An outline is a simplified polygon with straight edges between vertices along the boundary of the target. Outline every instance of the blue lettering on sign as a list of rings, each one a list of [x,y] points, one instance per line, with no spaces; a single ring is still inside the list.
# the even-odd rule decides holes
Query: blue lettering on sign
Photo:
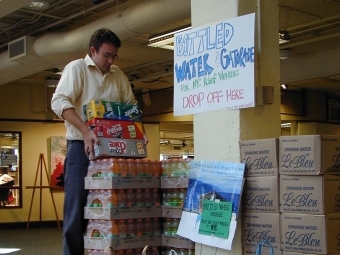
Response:
[[[228,68],[231,65],[232,68],[243,67],[245,67],[247,62],[253,63],[254,61],[254,47],[248,48],[243,48],[242,46],[239,50],[237,49],[228,52],[227,49],[222,49],[221,52],[220,57],[220,61],[221,65],[224,70]]]
[[[212,73],[213,69],[207,62],[209,55],[210,54],[205,54],[203,57],[201,56],[197,58],[191,59],[188,63],[187,61],[183,61],[181,67],[176,64],[175,65],[175,73],[177,78],[177,82],[180,82],[186,80],[191,80],[192,78],[201,77],[205,75],[210,74]]]
[[[204,28],[197,32],[193,32],[189,31],[186,33],[180,34],[176,36],[176,44],[175,53],[179,56],[190,56],[194,54],[198,54],[203,52],[207,50],[216,49],[220,49],[226,46],[232,38],[234,33],[234,29],[232,25],[228,23],[220,23],[215,26],[215,36],[214,38],[210,27]],[[197,41],[197,50],[195,47]]]

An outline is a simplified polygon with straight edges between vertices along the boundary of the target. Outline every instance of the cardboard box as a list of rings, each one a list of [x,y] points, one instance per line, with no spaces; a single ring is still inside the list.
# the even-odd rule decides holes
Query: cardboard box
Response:
[[[339,254],[340,252],[339,240],[340,232],[340,214],[317,215],[289,213],[282,213],[281,216],[282,242],[282,250],[297,252],[319,254]]]
[[[85,177],[85,189],[127,189],[131,188],[135,189],[152,188],[160,188],[160,178],[155,176],[145,177],[137,176],[135,177]]]
[[[147,149],[143,139],[139,140],[140,139],[130,139],[112,138],[108,138],[98,137],[99,141],[100,141],[100,145],[97,144],[94,146],[95,158],[116,157],[139,158],[147,158]]]
[[[281,243],[280,220],[280,213],[262,213],[244,212],[240,215],[242,215],[242,231],[241,233],[242,247],[256,248],[257,244],[262,241],[266,240],[270,242],[275,250],[281,250]],[[267,245],[263,245],[264,248],[269,248]]]
[[[340,213],[340,175],[308,176],[292,176],[280,175],[280,212],[290,212],[312,214],[321,214]]]
[[[178,248],[189,249],[195,249],[195,243],[188,239],[180,236],[174,235],[164,235],[163,233],[162,238],[162,246],[166,246]]]
[[[92,100],[83,106],[83,113],[84,121],[86,122],[96,118],[112,119],[119,120],[126,120],[141,121],[142,113],[138,105],[126,104],[101,100]]]
[[[279,173],[287,175],[316,175],[328,173],[339,174],[340,172],[340,166],[339,162],[340,158],[340,136],[330,135],[304,135],[300,136],[281,136],[279,139]]]
[[[256,248],[243,247],[242,250],[243,250],[242,254],[245,255],[257,255],[256,250]],[[270,249],[268,248],[261,248],[261,255],[274,255],[270,253]],[[274,250],[274,254],[277,255],[282,255],[282,251],[280,250]]]
[[[146,246],[146,245],[161,246],[162,244],[162,238],[161,234],[156,236],[141,236],[122,238],[116,238],[108,239],[103,237],[99,237],[95,238],[87,236],[84,236],[84,247],[85,249],[89,249],[104,250],[105,247],[109,247],[111,246],[114,250],[131,249],[142,248]]]
[[[135,219],[137,214],[139,219],[140,218],[155,218],[162,217],[162,206],[140,207],[135,206],[131,206],[127,208],[103,208],[85,207],[84,210],[84,218],[87,219],[103,219],[107,220],[114,219]]]
[[[98,137],[112,138],[135,139],[144,140],[143,131],[143,127],[141,122],[122,120],[111,120],[95,118],[90,120],[86,123],[91,130],[93,130]]]
[[[185,175],[181,176],[173,176],[175,177],[167,176],[161,176],[161,188],[187,188],[188,186],[189,177],[188,175]]]
[[[246,177],[242,194],[242,203],[241,210],[244,211],[256,212],[279,213],[279,178],[276,176],[266,176],[264,177]]]
[[[278,176],[278,138],[270,138],[268,139],[264,139],[250,140],[240,141],[239,144],[240,145],[241,163],[246,163],[245,176]]]
[[[181,218],[183,210],[183,206],[162,206],[162,217],[169,218]]]
[[[283,250],[282,255],[313,255],[316,253],[304,253],[296,252],[284,251]]]

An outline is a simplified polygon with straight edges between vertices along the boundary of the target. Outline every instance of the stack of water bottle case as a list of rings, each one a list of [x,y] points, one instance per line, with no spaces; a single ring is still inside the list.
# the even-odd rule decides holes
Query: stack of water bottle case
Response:
[[[323,254],[340,254],[340,136],[326,135],[301,135],[299,136],[282,136],[278,138],[241,141],[240,145],[241,161],[246,164],[245,181],[242,198],[242,240],[243,254],[255,254],[257,245],[262,241],[270,242],[275,254],[290,255]],[[270,254],[269,244],[262,247],[262,255]]]
[[[145,159],[147,154],[143,139],[143,132],[139,107],[134,105],[125,105],[107,101],[95,100],[84,106],[84,118],[89,127],[95,132],[101,141],[101,145],[95,147],[95,153],[96,159],[90,162],[87,176],[85,180],[85,188],[90,190],[84,212],[85,217],[89,221],[84,239],[85,248],[88,255],[120,254],[135,255],[141,255],[143,247],[150,245],[157,247],[162,254],[170,254],[171,249],[176,249],[177,254],[182,255],[194,254],[193,248],[194,246],[192,242],[176,235],[179,220],[174,218],[180,217],[185,191],[188,179],[188,162],[183,160],[170,160],[162,161]],[[177,208],[176,215],[170,212],[169,208]],[[163,191],[162,186],[169,188]],[[166,209],[168,213],[163,213]],[[163,218],[164,214],[168,215]]]

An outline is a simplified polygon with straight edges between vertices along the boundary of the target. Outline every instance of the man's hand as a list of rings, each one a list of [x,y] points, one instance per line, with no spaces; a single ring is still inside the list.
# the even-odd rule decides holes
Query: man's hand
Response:
[[[84,142],[85,154],[90,158],[88,159],[92,159],[95,157],[94,150],[94,146],[96,145],[100,145],[100,142],[98,138],[94,132],[92,130],[88,129],[89,130],[83,133]]]
[[[143,136],[145,145],[149,144],[147,143],[149,142],[147,137],[145,133],[143,133]]]

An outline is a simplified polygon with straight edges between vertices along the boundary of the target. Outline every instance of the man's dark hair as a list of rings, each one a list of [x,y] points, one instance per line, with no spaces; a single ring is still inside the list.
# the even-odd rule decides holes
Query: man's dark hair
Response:
[[[98,53],[99,49],[103,43],[110,43],[114,45],[114,46],[118,48],[121,47],[121,42],[117,35],[113,32],[110,30],[106,28],[102,28],[97,30],[92,34],[89,44],[89,49],[93,46]],[[89,50],[89,54],[91,57],[91,54]]]

